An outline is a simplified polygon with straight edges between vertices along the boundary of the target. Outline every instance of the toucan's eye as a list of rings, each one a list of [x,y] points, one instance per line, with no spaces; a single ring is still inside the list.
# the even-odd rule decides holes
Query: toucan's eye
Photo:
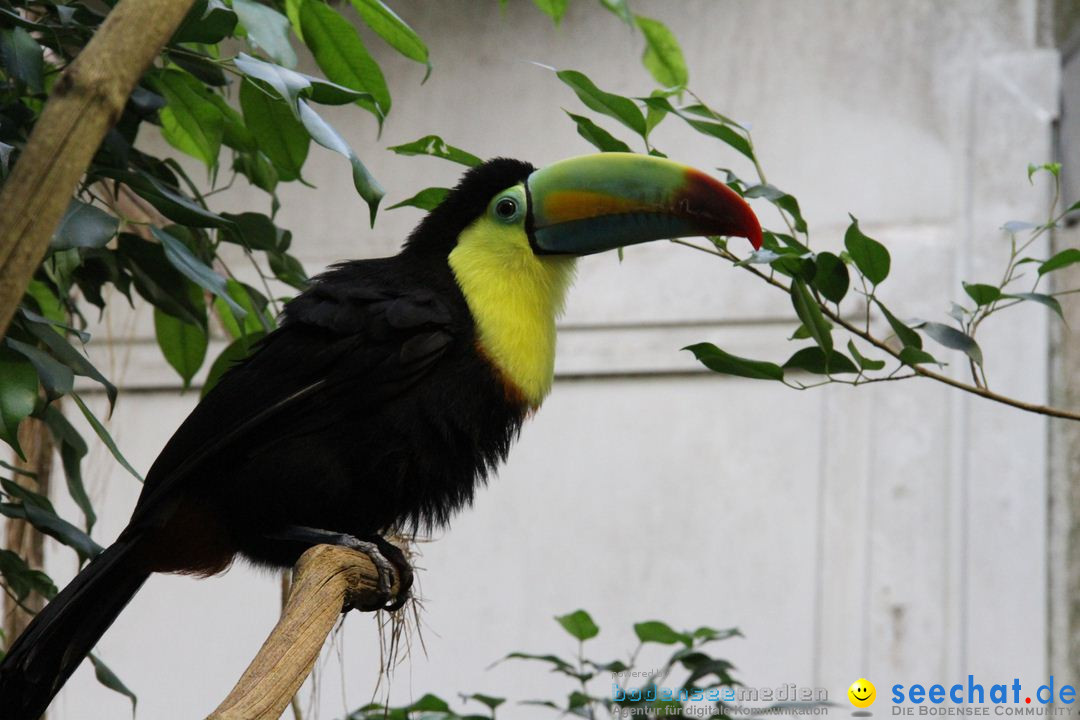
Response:
[[[505,197],[498,200],[494,209],[497,217],[505,221],[512,221],[517,219],[519,212],[519,207],[518,202],[513,198],[509,197]]]

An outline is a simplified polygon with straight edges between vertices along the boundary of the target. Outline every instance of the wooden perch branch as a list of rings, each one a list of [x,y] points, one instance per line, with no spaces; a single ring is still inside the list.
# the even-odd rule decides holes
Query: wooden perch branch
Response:
[[[64,71],[53,90],[11,174],[0,193],[0,335],[4,335],[32,275],[47,250],[51,236],[68,205],[72,193],[108,131],[119,118],[136,83],[173,34],[195,0],[120,0],[82,51]]]
[[[305,552],[297,564],[291,594],[278,623],[235,687],[207,720],[277,720],[312,670],[327,636],[342,612],[349,607],[369,607],[379,602],[377,570],[365,554],[339,546],[319,545]],[[392,593],[398,593],[398,579],[394,578]]]

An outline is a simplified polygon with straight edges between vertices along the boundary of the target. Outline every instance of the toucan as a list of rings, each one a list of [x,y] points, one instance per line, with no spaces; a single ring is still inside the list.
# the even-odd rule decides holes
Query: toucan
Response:
[[[395,609],[406,600],[412,575],[403,553],[383,536],[442,527],[506,457],[524,422],[541,404],[552,388],[557,322],[579,256],[653,240],[692,236],[741,236],[759,248],[763,234],[755,214],[736,192],[707,174],[660,157],[623,153],[602,153],[568,159],[540,169],[521,161],[498,157],[469,170],[447,197],[420,222],[396,256],[337,263],[284,307],[281,324],[225,374],[185,420],[153,463],[130,521],[114,543],[92,560],[33,620],[12,645],[0,665],[0,719],[35,720],[153,571],[209,576],[225,569],[239,556],[261,566],[290,568],[304,551],[323,542],[365,550],[379,568],[384,607]],[[388,577],[397,572],[399,591],[390,598]]]

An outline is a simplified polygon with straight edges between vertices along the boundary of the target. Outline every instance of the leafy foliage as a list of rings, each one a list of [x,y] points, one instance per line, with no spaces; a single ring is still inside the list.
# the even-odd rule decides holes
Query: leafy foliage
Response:
[[[712,654],[712,644],[741,636],[737,628],[719,629],[706,626],[679,631],[662,621],[652,620],[635,623],[632,630],[639,644],[624,660],[601,661],[590,657],[591,640],[599,635],[599,628],[589,613],[580,609],[554,619],[576,643],[577,654],[565,655],[512,652],[500,661],[525,661],[548,672],[563,676],[569,685],[564,697],[522,700],[519,704],[548,708],[557,714],[588,718],[637,716],[645,718],[668,717],[701,717],[711,704],[713,712],[728,714],[736,688],[741,685],[733,676],[734,664]],[[506,703],[506,698],[477,694],[460,694],[461,702],[467,706],[479,704],[486,708],[485,714],[454,709],[448,701],[429,693],[412,704],[394,707],[372,703],[353,711],[343,720],[374,720],[384,718],[395,720],[470,720],[495,719],[498,708]],[[671,649],[657,661],[648,646],[664,646]]]

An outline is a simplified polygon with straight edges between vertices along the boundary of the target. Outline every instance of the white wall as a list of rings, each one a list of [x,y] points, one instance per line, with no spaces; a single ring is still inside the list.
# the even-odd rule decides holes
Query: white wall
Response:
[[[571,690],[537,668],[487,665],[512,650],[573,652],[550,617],[583,606],[602,626],[598,655],[616,657],[632,649],[631,622],[655,617],[682,626],[740,626],[747,637],[723,648],[748,685],[822,685],[837,698],[860,675],[879,684],[947,682],[967,676],[1040,684],[1046,675],[1045,422],[922,382],[804,392],[704,374],[679,347],[706,339],[738,354],[784,360],[793,350],[784,338],[796,327],[788,300],[744,275],[682,248],[658,244],[585,260],[564,321],[554,393],[522,438],[507,467],[451,529],[421,550],[425,653],[416,648],[389,683],[393,700],[477,690],[521,700]],[[882,293],[902,316],[940,319],[965,279],[998,277],[1008,249],[998,226],[1010,219],[1040,219],[1048,197],[1045,184],[1027,185],[1025,164],[1049,160],[1059,84],[1057,55],[1036,47],[1035,1],[639,2],[633,8],[667,22],[684,44],[695,90],[724,112],[750,124],[770,181],[799,196],[818,248],[838,248],[849,210],[893,250],[894,270]],[[522,0],[499,12],[495,3],[398,1],[393,5],[430,44],[436,71],[421,88],[422,69],[378,48],[396,103],[381,140],[368,116],[354,109],[327,111],[387,187],[389,205],[427,184],[451,184],[458,171],[442,161],[392,156],[382,148],[434,132],[481,156],[508,155],[543,163],[589,150],[560,109],[582,110],[570,91],[532,61],[588,72],[603,88],[639,96],[652,88],[638,61],[642,40],[593,3],[576,2],[558,30]],[[238,566],[218,580],[154,577],[102,642],[101,654],[139,694],[143,718],[190,718],[209,711],[227,692],[272,625],[278,604],[277,580]],[[420,215],[410,209],[385,212],[372,233],[340,158],[318,150],[309,178],[319,189],[288,188],[281,217],[309,269],[340,258],[391,253]],[[98,334],[121,340],[104,364],[133,391],[122,398],[111,427],[130,458],[144,470],[193,403],[159,361],[145,317]],[[994,388],[1036,402],[1046,397],[1047,313],[1039,308],[1017,310],[981,338]],[[371,698],[379,659],[371,617],[349,616],[336,650],[330,650],[319,683],[319,717],[330,718]],[[135,484],[96,448],[85,475],[105,510],[97,539],[108,542],[122,526],[138,492]],[[750,176],[745,161],[669,120],[656,132],[656,142],[674,158],[708,169],[723,165]],[[126,701],[99,688],[83,668],[58,699],[55,718],[122,718]],[[223,198],[221,209],[267,207],[260,194],[240,191]],[[71,553],[53,550],[49,569],[63,577]],[[779,220],[766,205],[757,207],[768,226]]]

